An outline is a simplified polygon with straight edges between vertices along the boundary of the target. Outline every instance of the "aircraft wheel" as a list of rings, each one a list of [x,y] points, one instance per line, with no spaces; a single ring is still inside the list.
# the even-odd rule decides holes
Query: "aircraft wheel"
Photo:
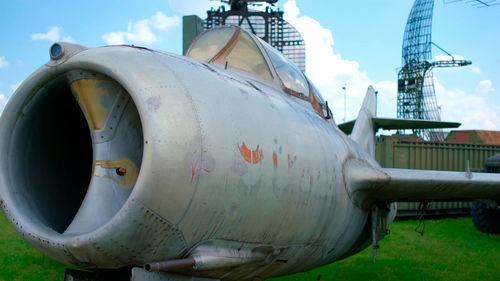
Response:
[[[488,207],[485,203],[478,201],[473,202],[471,209],[471,214],[474,224],[478,230],[482,232],[496,234],[500,234],[500,209],[497,207],[494,208]]]

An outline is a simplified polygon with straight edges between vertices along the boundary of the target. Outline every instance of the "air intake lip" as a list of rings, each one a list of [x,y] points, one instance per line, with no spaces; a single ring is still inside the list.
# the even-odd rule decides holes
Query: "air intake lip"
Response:
[[[2,117],[2,124],[13,122],[13,129],[10,135],[3,135],[1,141],[8,144],[1,146],[0,155],[6,155],[1,176],[9,183],[4,185],[12,201],[19,213],[18,220],[27,220],[38,229],[49,229],[59,234],[72,236],[92,232],[106,223],[118,212],[127,200],[133,189],[137,180],[141,165],[143,149],[143,140],[141,120],[134,102],[128,93],[119,83],[107,76],[96,72],[75,69],[60,74],[24,90],[32,92],[26,96],[15,117],[10,113]]]
[[[29,220],[38,225],[62,233],[71,222],[85,196],[92,172],[92,144],[85,118],[63,79],[58,77],[48,82],[26,98],[15,116],[7,113],[2,116],[2,125],[9,121],[13,121],[14,125],[9,134],[1,135],[2,141],[8,143],[7,147],[3,145],[0,155],[6,156],[4,160],[5,165],[1,176],[9,180],[8,184],[4,185],[22,215],[18,219],[22,224],[24,220]]]

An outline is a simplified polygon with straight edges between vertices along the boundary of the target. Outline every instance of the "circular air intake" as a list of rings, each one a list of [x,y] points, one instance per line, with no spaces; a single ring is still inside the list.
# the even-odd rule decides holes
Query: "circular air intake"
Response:
[[[14,123],[11,135],[1,137],[9,145],[3,145],[0,154],[7,159],[7,169],[0,171],[9,184],[5,188],[20,217],[16,221],[27,221],[39,228],[48,228],[58,233],[72,235],[91,232],[103,225],[113,217],[123,205],[132,191],[138,176],[141,164],[143,146],[142,128],[138,112],[132,99],[125,89],[115,81],[104,75],[81,70],[73,70],[57,76],[52,80],[23,91],[32,91],[26,97],[16,116],[10,114],[4,117],[3,123]]]

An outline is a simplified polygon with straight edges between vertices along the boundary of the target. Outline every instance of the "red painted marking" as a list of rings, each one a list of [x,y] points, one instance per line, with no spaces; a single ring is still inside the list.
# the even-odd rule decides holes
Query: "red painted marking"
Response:
[[[210,162],[206,159],[204,155],[204,154],[209,151],[203,150],[204,153],[200,153],[198,156],[198,151],[196,150],[193,154],[195,155],[192,161],[191,170],[191,177],[190,184],[192,184],[196,176],[202,174],[202,172],[206,172],[204,173],[209,174],[211,173],[211,167]]]
[[[243,143],[242,145],[238,147],[241,155],[242,155],[245,161],[249,163],[256,164],[260,162],[263,158],[263,153],[261,149],[259,149],[259,145],[257,145],[257,148],[253,151],[248,148],[244,142]]]
[[[243,157],[246,162],[251,163],[252,161],[252,157],[251,150],[247,148],[246,143],[245,145],[244,141],[241,147],[239,147],[240,153]]]
[[[191,177],[190,184],[192,184],[195,176],[196,174],[196,169],[194,163],[192,166],[191,176],[192,175]]]

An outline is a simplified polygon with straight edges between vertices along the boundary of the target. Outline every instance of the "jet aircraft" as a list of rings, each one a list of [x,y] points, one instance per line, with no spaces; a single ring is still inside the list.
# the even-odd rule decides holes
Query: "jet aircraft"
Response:
[[[304,271],[348,257],[372,244],[374,251],[396,214],[395,201],[500,199],[500,175],[465,172],[424,171],[381,168],[374,158],[374,138],[378,128],[420,128],[458,125],[446,123],[376,118],[376,90],[369,88],[358,117],[348,136],[337,126],[327,103],[306,76],[280,53],[252,34],[237,27],[230,26],[204,32],[193,42],[185,57],[133,46],[113,46],[90,48],[68,43],[56,43],[50,49],[50,60],[22,83],[7,105],[0,119],[0,202],[5,215],[23,238],[43,253],[70,266],[94,271],[96,275],[127,273],[130,280],[257,280]]]

